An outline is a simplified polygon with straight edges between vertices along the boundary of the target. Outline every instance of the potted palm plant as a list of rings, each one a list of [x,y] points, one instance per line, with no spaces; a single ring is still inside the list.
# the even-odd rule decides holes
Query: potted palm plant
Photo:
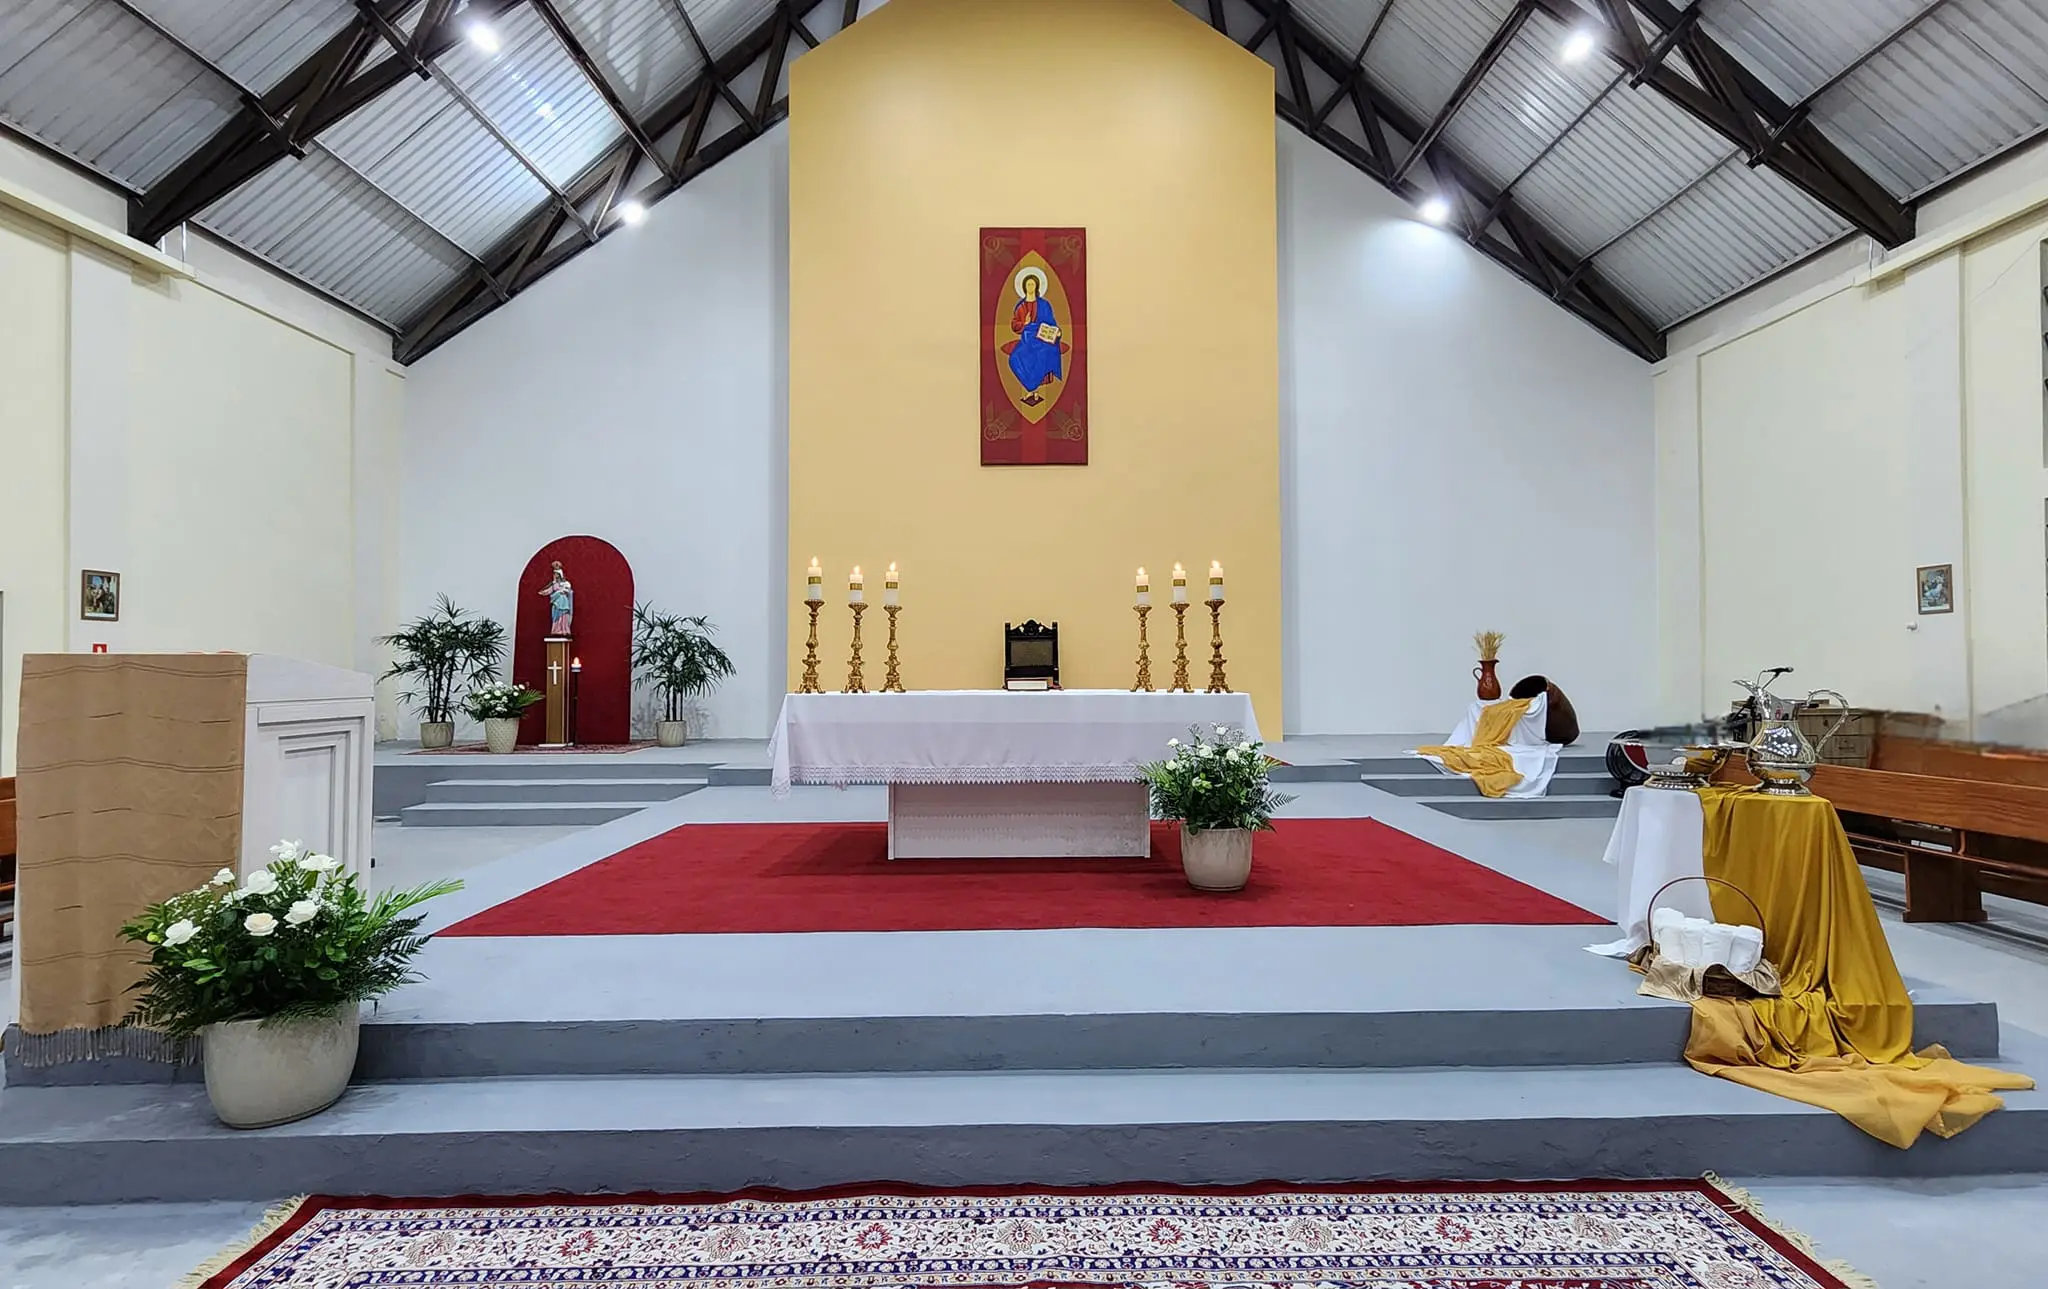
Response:
[[[516,682],[491,681],[474,689],[464,699],[463,708],[471,718],[481,722],[485,730],[487,751],[496,754],[507,754],[515,750],[522,716],[528,708],[543,700],[544,694]]]
[[[1294,798],[1273,791],[1269,778],[1270,763],[1261,743],[1245,738],[1241,732],[1218,724],[1210,734],[1193,728],[1188,742],[1169,739],[1170,757],[1139,767],[1156,817],[1180,821],[1182,863],[1187,882],[1196,889],[1223,892],[1240,890],[1247,883],[1252,865],[1254,833],[1272,828],[1272,813]]]
[[[274,861],[240,879],[225,867],[207,885],[152,905],[122,929],[124,938],[146,947],[148,970],[126,1022],[159,1029],[178,1039],[201,1038],[206,1087],[217,1116],[232,1128],[264,1127],[305,1117],[331,1105],[346,1088],[356,1058],[360,1006],[416,979],[410,964],[426,943],[416,905],[461,888],[458,881],[441,881],[371,896],[331,857],[310,852],[297,842],[272,847]]]
[[[439,596],[433,610],[377,642],[396,651],[397,659],[381,679],[401,679],[407,682],[399,697],[421,714],[420,743],[422,748],[447,748],[453,742],[456,693],[479,686],[493,675],[505,652],[505,631],[499,623],[458,608],[445,593]]]
[[[657,742],[660,747],[681,747],[688,737],[684,703],[710,692],[719,682],[735,673],[734,664],[712,639],[716,629],[704,615],[680,617],[658,611],[646,603],[634,608],[634,637],[632,663],[637,675],[653,687],[662,702],[663,718],[656,723]]]

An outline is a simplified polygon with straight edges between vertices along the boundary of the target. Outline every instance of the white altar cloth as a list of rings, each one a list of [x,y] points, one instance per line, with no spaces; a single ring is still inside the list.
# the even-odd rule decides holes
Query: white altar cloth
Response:
[[[1589,952],[1612,957],[1627,957],[1651,940],[1650,901],[1664,884],[1682,877],[1699,878],[1703,873],[1704,812],[1698,795],[1692,791],[1635,786],[1627,790],[1603,859],[1617,868],[1618,888],[1616,918],[1625,935],[1611,943],[1587,946]],[[1685,915],[1713,919],[1707,884],[1690,880],[1672,888],[1659,899],[1659,906],[1672,908]]]
[[[888,785],[890,858],[1049,857],[1125,857],[1149,855],[1149,808],[1137,766],[1167,757],[1170,739],[1222,725],[1261,739],[1248,694],[1070,691],[921,691],[905,694],[787,694],[770,745],[773,788],[781,796],[794,784]]]
[[[1137,782],[1137,765],[1166,758],[1169,738],[1186,738],[1191,726],[1236,728],[1252,741],[1261,739],[1249,695],[1073,690],[1027,692],[987,691],[919,691],[901,694],[787,694],[770,742],[773,785],[779,794],[793,784],[959,784]]]

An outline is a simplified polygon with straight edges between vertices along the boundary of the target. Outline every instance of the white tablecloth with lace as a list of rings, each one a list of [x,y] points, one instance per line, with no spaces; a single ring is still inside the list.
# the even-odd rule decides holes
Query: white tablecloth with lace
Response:
[[[795,784],[888,785],[891,857],[1006,857],[1143,855],[1149,844],[1145,796],[1136,767],[1166,757],[1170,739],[1219,725],[1260,738],[1250,698],[1243,694],[1066,691],[921,691],[904,694],[793,694],[786,696],[770,745],[773,784],[778,796]]]

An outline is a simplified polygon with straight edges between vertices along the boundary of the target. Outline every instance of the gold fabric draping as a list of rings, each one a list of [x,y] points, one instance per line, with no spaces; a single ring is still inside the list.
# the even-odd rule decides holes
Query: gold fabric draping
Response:
[[[1514,769],[1511,757],[1504,749],[1516,724],[1527,715],[1532,699],[1512,699],[1483,707],[1470,746],[1439,745],[1417,748],[1417,752],[1439,758],[1448,769],[1471,777],[1484,796],[1496,798],[1503,796],[1521,782],[1522,776]]]
[[[1704,872],[1745,890],[1763,911],[1765,955],[1777,965],[1783,996],[1749,999],[1703,998],[1695,1001],[1686,1058],[1699,1071],[1836,1112],[1878,1139],[1903,1149],[1925,1130],[1951,1137],[2003,1105],[1993,1090],[2033,1088],[2031,1078],[1956,1061],[1939,1045],[1913,1052],[1913,1011],[1850,844],[1833,806],[1825,798],[1768,796],[1750,789],[1717,787],[1702,790]],[[1749,924],[1755,916],[1741,898],[1715,885],[1711,897],[1717,921]]]

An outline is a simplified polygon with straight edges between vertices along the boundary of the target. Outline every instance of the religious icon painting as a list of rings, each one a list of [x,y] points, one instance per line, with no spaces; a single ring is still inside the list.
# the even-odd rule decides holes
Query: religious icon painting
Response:
[[[95,570],[83,570],[81,574],[80,614],[82,620],[101,621],[118,621],[120,616],[120,573]]]
[[[984,228],[980,230],[981,313],[980,446],[983,465],[1086,465],[1088,458],[1085,230],[1077,228]]]

